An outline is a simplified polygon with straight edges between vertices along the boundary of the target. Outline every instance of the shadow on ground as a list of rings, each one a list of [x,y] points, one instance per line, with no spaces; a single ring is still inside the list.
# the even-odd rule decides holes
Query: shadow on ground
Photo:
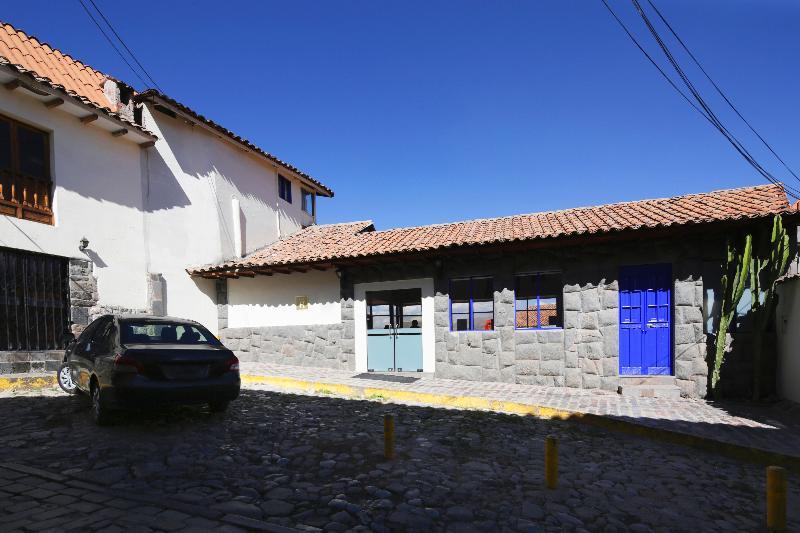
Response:
[[[114,426],[98,428],[92,424],[85,398],[63,396],[31,396],[0,399],[0,443],[6,460],[72,476],[117,491],[144,492],[289,526],[307,526],[332,530],[527,530],[757,530],[762,525],[764,468],[700,451],[574,423],[484,412],[461,411],[246,390],[225,415],[214,415],[199,407],[169,408],[156,413],[128,412],[119,415]],[[560,438],[560,480],[558,489],[550,492],[543,487],[543,440],[550,433]],[[393,462],[383,459],[382,414],[393,413],[397,421],[397,457]],[[800,528],[800,495],[795,480],[790,480],[790,527]]]

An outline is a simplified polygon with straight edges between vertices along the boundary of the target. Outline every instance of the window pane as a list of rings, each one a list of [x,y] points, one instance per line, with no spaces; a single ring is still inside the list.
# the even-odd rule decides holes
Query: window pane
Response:
[[[540,298],[540,317],[541,327],[545,328],[550,327],[559,327],[560,323],[558,310],[558,306],[556,298],[544,298]]]
[[[469,329],[469,320],[468,315],[460,315],[452,314],[452,320],[453,330],[460,331],[464,331]]]
[[[541,274],[539,281],[539,296],[553,296],[560,295],[563,291],[563,287],[560,274]]]
[[[421,315],[404,315],[401,327],[406,328],[421,328],[422,324],[422,319]]]
[[[493,313],[473,313],[474,329],[476,330],[493,330]]]
[[[493,301],[489,300],[482,301],[473,301],[473,310],[475,313],[482,312],[487,312],[491,313],[493,310]]]
[[[492,278],[473,278],[472,283],[472,297],[476,300],[493,300],[493,287]]]
[[[49,155],[47,152],[47,134],[34,130],[18,124],[17,127],[17,140],[18,146],[19,168],[21,173],[45,180],[49,180],[48,163]]]
[[[403,314],[406,315],[421,315],[422,313],[421,309],[421,305],[404,305],[403,308]]]
[[[469,314],[469,302],[453,302],[451,310],[453,314]]]
[[[7,121],[0,119],[0,169],[11,169],[11,124]]]
[[[390,317],[388,316],[373,316],[370,324],[368,320],[368,329],[389,329],[391,324]]]
[[[450,292],[451,300],[461,302],[466,301],[468,302],[470,298],[470,283],[468,279],[462,280],[452,280],[450,286]]]
[[[389,315],[390,313],[390,306],[388,305],[375,305],[371,306],[371,314],[374,315]]]
[[[536,320],[536,300],[520,299],[516,299],[516,328],[528,328],[532,327]]]
[[[535,297],[535,275],[517,275],[515,281],[515,289],[516,297],[525,299]]]

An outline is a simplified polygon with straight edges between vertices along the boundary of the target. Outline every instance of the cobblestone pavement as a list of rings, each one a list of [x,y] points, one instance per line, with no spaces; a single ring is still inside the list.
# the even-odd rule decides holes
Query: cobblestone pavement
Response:
[[[48,390],[0,398],[0,441],[3,462],[37,468],[60,477],[36,485],[31,476],[0,475],[0,530],[18,528],[63,529],[64,518],[98,521],[80,524],[82,530],[137,524],[141,530],[236,528],[231,520],[252,519],[277,526],[334,531],[440,530],[455,531],[759,531],[764,523],[764,468],[685,448],[569,422],[474,411],[459,411],[246,389],[225,415],[212,415],[202,408],[176,408],[156,413],[122,413],[110,428],[93,426],[86,399]],[[550,433],[560,438],[560,487],[552,492],[543,487],[543,440]],[[393,413],[397,421],[397,459],[388,462],[382,458],[382,414]],[[789,476],[790,530],[800,530],[800,484],[795,476]],[[61,503],[70,509],[70,515],[53,514]]]
[[[323,383],[348,385],[354,387],[370,387],[426,393],[476,397],[537,405],[581,413],[601,415],[646,426],[669,430],[729,443],[800,457],[800,409],[786,404],[767,406],[733,402],[714,402],[702,400],[628,397],[605,391],[509,384],[440,379],[425,375],[411,382],[380,380],[380,375],[366,375],[348,371],[249,362],[240,364],[244,374],[283,377]]]

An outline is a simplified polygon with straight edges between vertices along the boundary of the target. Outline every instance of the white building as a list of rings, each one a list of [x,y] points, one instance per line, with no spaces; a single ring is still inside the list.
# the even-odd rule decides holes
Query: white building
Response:
[[[217,332],[217,306],[214,281],[190,278],[186,266],[232,260],[315,223],[316,196],[333,197],[332,191],[313,178],[167,96],[153,91],[137,93],[129,86],[70,57],[6,23],[0,29],[0,173],[0,373],[42,369],[46,360],[57,360],[66,328],[80,329],[93,316],[115,309],[194,318]]]

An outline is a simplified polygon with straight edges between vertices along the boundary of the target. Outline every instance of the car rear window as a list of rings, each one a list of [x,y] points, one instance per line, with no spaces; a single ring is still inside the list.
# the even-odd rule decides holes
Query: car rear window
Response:
[[[122,344],[210,344],[219,345],[219,341],[206,329],[199,325],[180,323],[172,323],[160,321],[134,320],[134,321],[120,321],[121,330],[120,335]]]

